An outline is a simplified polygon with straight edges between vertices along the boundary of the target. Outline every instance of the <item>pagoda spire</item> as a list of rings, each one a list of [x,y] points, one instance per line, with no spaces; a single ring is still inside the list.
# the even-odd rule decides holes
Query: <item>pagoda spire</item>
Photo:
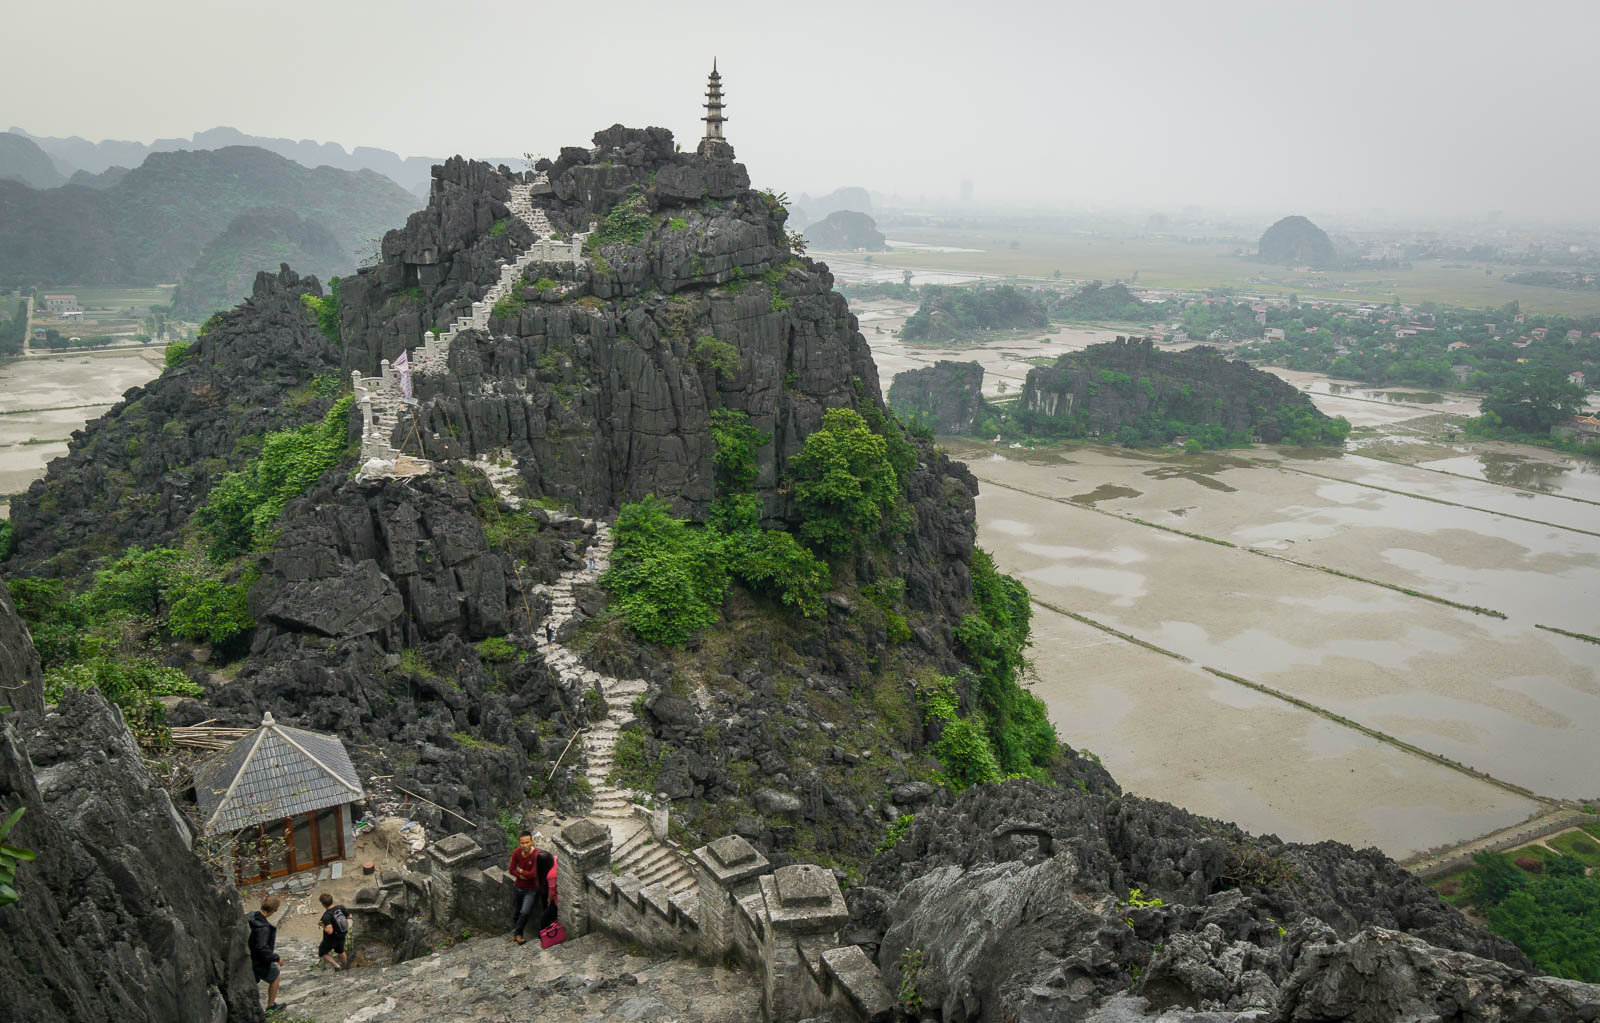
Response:
[[[723,108],[721,86],[721,77],[717,69],[716,59],[714,56],[713,69],[708,78],[708,85],[706,95],[706,115],[703,119],[706,125],[705,141],[723,141],[723,124],[727,119],[723,114]]]

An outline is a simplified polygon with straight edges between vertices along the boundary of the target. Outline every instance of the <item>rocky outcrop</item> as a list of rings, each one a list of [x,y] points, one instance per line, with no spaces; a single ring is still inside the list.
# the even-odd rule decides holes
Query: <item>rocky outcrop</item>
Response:
[[[896,374],[889,390],[888,403],[902,419],[927,428],[938,434],[971,434],[978,423],[993,412],[982,396],[983,369],[980,363],[942,360],[929,367],[906,371]]]
[[[1269,227],[1258,242],[1258,253],[1261,260],[1291,266],[1308,266],[1319,268],[1330,266],[1336,261],[1337,255],[1333,244],[1325,232],[1303,216],[1294,215],[1282,218]]]
[[[15,712],[38,712],[44,707],[41,683],[41,665],[26,627],[19,618],[4,579],[0,577],[0,706],[8,706]]]
[[[251,592],[251,612],[259,623],[251,653],[235,681],[179,708],[173,723],[190,723],[209,716],[248,726],[267,711],[298,726],[362,739],[352,754],[365,775],[394,775],[393,781],[462,816],[422,809],[431,827],[467,832],[493,853],[506,848],[497,815],[525,798],[531,776],[544,781],[581,720],[576,704],[580,694],[563,690],[549,667],[528,648],[505,641],[506,634],[529,636],[550,605],[538,588],[581,560],[591,534],[574,522],[557,523],[539,509],[501,507],[483,476],[465,468],[460,476],[425,477],[410,481],[328,482],[286,508],[277,545],[259,559],[261,579]],[[578,764],[568,758],[568,772],[550,781],[549,801],[571,799]],[[474,642],[496,640],[481,650]]]
[[[35,851],[37,859],[21,866],[16,884],[20,900],[0,911],[0,1018],[38,1023],[113,1019],[138,1023],[262,1020],[255,982],[250,970],[243,908],[232,888],[221,888],[191,849],[191,832],[165,791],[152,781],[132,737],[117,714],[97,693],[70,691],[53,712],[33,724],[0,724],[0,807],[26,809],[7,842]]]
[[[1270,1011],[1272,1020],[1394,1019],[1535,1019],[1600,1004],[1600,988],[1526,976],[1527,962],[1512,946],[1469,923],[1420,882],[1379,853],[1330,843],[1305,846],[1257,837],[1161,803],[1126,796],[1107,800],[1076,791],[1015,781],[970,790],[950,807],[923,810],[897,845],[874,860],[862,887],[850,892],[855,939],[868,942],[892,991],[910,987],[945,1020],[1084,1020],[1129,988],[1144,999],[1144,1011],[1187,1008],[1229,1013]]]
[[[67,457],[52,462],[48,473],[11,504],[16,541],[7,569],[11,575],[74,575],[84,570],[95,557],[137,545],[146,547],[171,542],[223,473],[240,468],[264,433],[321,418],[339,390],[340,355],[299,299],[323,294],[317,279],[301,277],[285,266],[276,274],[258,273],[251,298],[226,314],[176,364],[147,386],[130,389],[116,407],[73,434]]]
[[[850,252],[860,250],[875,252],[887,251],[886,238],[877,228],[873,218],[864,213],[847,210],[841,210],[832,213],[820,221],[805,228],[805,235],[810,246],[821,251]]]
[[[716,408],[744,412],[773,442],[761,450],[758,489],[770,518],[785,513],[777,481],[827,408],[880,405],[870,352],[825,266],[792,255],[784,232],[785,208],[774,199],[749,190],[748,174],[724,146],[716,157],[677,152],[666,130],[614,127],[596,134],[594,151],[570,147],[522,177],[463,161],[441,167],[430,206],[384,240],[385,263],[341,284],[349,364],[365,371],[420,341],[422,327],[481,298],[510,252],[486,245],[510,183],[532,180],[532,203],[561,233],[607,223],[620,202],[637,195],[636,219],[600,230],[590,259],[580,264],[531,264],[519,294],[498,304],[486,331],[463,331],[451,345],[449,372],[417,378],[419,452],[432,459],[463,458],[506,448],[515,457],[531,493],[569,502],[580,514],[604,514],[647,492],[671,497],[685,513],[700,516],[709,505],[714,477],[707,419]],[[401,308],[414,282],[427,316]],[[503,242],[521,226],[514,218]]]
[[[1147,444],[1170,441],[1176,432],[1198,432],[1211,427],[1219,440],[1311,443],[1334,442],[1333,420],[1315,408],[1309,397],[1281,378],[1228,358],[1215,348],[1200,346],[1176,352],[1158,350],[1148,338],[1120,338],[1061,356],[1053,366],[1030,369],[1018,405],[1018,420],[1039,432],[1124,438],[1131,431],[1131,443]]]
[[[954,341],[969,340],[987,331],[999,329],[1042,329],[1048,326],[1045,300],[1039,292],[1010,285],[968,288],[929,285],[922,288],[920,306],[901,328],[901,338],[910,340]]]

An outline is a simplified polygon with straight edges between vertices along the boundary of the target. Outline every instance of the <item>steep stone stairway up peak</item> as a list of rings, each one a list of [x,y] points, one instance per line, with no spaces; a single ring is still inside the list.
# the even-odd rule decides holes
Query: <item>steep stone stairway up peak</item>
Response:
[[[648,885],[661,883],[668,893],[692,899],[698,895],[693,870],[675,846],[657,839],[648,824],[634,813],[636,792],[611,783],[617,737],[635,719],[634,702],[648,693],[648,683],[641,679],[618,679],[584,667],[577,654],[557,641],[542,646],[542,654],[565,688],[574,693],[596,688],[605,696],[606,717],[588,724],[582,735],[586,761],[585,776],[593,796],[589,818],[611,830],[613,845],[612,868],[616,874],[632,873]],[[582,567],[561,574],[553,585],[538,587],[551,598],[551,614],[538,625],[537,637],[542,640],[547,629],[557,637],[573,617],[576,605],[573,585],[594,582],[609,568],[614,543],[610,526],[602,520],[579,519],[595,528],[595,539]],[[473,464],[483,472],[500,497],[516,508],[522,504],[515,487],[520,478],[514,461],[507,452],[482,456]]]

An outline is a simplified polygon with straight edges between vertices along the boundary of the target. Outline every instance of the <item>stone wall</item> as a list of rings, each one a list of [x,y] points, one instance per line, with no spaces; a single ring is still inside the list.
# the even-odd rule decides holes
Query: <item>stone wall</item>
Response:
[[[767,1023],[787,1023],[823,1013],[851,1023],[876,1023],[890,1019],[894,1002],[867,953],[858,946],[841,944],[840,931],[850,918],[841,889],[831,870],[808,863],[772,870],[769,861],[740,836],[727,836],[692,852],[700,896],[669,895],[661,884],[645,885],[631,874],[615,875],[609,869],[611,833],[591,821],[580,821],[556,834],[555,844],[559,859],[560,916],[570,938],[598,930],[631,945],[719,964],[731,958],[762,977],[762,1014]]]

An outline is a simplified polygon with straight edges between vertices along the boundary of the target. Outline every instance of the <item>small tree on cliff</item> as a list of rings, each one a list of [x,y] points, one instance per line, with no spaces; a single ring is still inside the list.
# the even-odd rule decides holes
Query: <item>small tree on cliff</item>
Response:
[[[860,414],[850,409],[836,409],[826,412],[823,427],[810,436],[793,464],[794,488],[798,508],[804,519],[799,532],[804,541],[828,553],[843,554],[853,550],[862,538],[879,532],[894,509],[899,495],[899,478],[888,457],[888,445],[883,437],[873,433]]]

